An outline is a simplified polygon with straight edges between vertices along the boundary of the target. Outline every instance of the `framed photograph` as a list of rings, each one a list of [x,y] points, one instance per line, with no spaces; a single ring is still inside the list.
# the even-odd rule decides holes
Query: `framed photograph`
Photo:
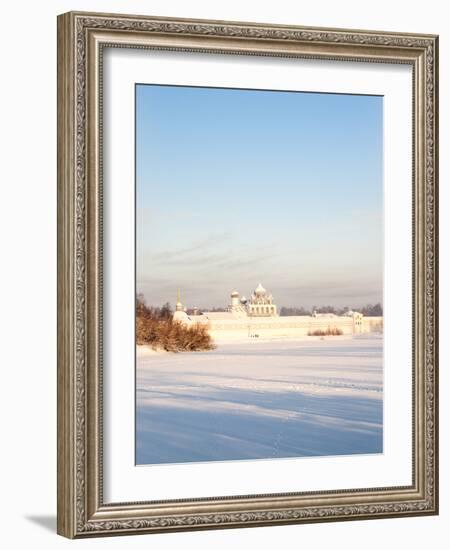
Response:
[[[58,533],[71,538],[111,535],[438,514],[437,173],[438,37],[429,35],[71,12],[58,17]]]

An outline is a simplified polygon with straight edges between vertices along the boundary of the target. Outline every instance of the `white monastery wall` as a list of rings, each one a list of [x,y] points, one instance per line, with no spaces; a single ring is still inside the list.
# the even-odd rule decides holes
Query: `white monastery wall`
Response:
[[[204,312],[199,315],[188,316],[185,312],[179,298],[174,318],[186,324],[197,323],[207,325],[213,340],[244,340],[250,338],[292,338],[308,336],[314,336],[316,331],[325,333],[335,330],[340,334],[349,335],[373,332],[381,332],[383,328],[383,317],[365,317],[360,313],[351,311],[344,315],[322,314],[314,313],[308,316],[277,316],[277,308],[271,295],[259,284],[249,300],[240,297],[237,291],[231,292],[231,304],[226,312]]]
[[[209,321],[208,326],[213,339],[240,340],[250,338],[292,338],[310,335],[316,331],[324,331],[338,329],[345,335],[382,331],[382,317],[363,318],[361,324],[355,324],[351,317],[317,318],[310,316],[303,317],[281,317],[273,319],[255,319],[247,320],[243,319],[215,321]]]

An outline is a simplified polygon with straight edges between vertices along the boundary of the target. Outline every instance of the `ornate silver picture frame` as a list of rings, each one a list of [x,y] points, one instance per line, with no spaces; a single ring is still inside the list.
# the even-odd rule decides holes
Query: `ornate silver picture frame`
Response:
[[[300,27],[296,26],[70,12],[58,18],[58,533],[69,538],[174,531],[427,515],[438,514],[438,213],[438,37],[433,35]],[[108,48],[246,56],[251,60],[264,56],[274,60],[287,58],[402,65],[412,68],[412,106],[411,194],[403,199],[411,203],[412,300],[411,377],[412,413],[411,422],[412,442],[410,484],[403,485],[299,491],[294,489],[279,493],[242,494],[208,497],[155,499],[150,488],[146,501],[109,502],[105,500],[105,463],[104,432],[105,419],[103,382],[105,373],[103,330],[104,323],[103,198],[104,183],[103,128],[103,57]]]

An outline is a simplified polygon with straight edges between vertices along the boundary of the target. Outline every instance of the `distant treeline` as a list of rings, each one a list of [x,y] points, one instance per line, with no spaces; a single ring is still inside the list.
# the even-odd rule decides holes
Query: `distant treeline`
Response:
[[[144,298],[142,294],[137,295],[136,308],[136,315],[142,314],[145,310],[146,313],[154,319],[163,320],[172,318],[173,314],[173,311],[169,302],[166,302],[162,307],[147,306]]]
[[[139,345],[149,345],[154,349],[163,349],[167,351],[177,352],[184,351],[196,351],[209,350],[214,348],[213,342],[206,326],[195,324],[192,326],[187,326],[182,323],[172,320],[173,312],[168,302],[161,307],[152,307],[146,305],[142,295],[138,295],[136,301],[136,343]]]
[[[369,304],[363,307],[347,308],[349,307],[337,308],[333,306],[329,306],[313,307],[310,311],[302,307],[298,308],[281,307],[280,312],[280,316],[300,316],[311,315],[313,311],[320,313],[330,313],[338,315],[343,315],[351,309],[352,310],[357,311],[368,317],[377,317],[383,315],[383,309],[381,303],[374,304],[376,305]]]
[[[381,303],[375,304],[368,304],[362,307],[347,308],[349,307],[338,308],[333,306],[315,306],[311,309],[307,309],[303,307],[281,307],[279,312],[280,316],[309,316],[315,311],[318,313],[330,313],[338,315],[343,315],[350,310],[357,311],[368,317],[376,317],[383,316],[383,309]],[[172,317],[174,311],[168,302],[159,307],[145,306],[148,310],[154,319],[168,319]],[[205,309],[187,309],[187,315],[200,314],[204,311],[219,312],[226,312],[228,309],[221,307],[214,307]],[[137,307],[141,304],[145,304],[144,299],[142,295],[138,295],[137,300]]]

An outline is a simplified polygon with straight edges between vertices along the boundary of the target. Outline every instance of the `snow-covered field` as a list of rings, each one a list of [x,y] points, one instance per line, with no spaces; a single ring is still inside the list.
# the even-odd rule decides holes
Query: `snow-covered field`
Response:
[[[254,341],[242,343],[222,343],[212,352],[180,353],[149,352],[138,348],[137,359],[136,464],[147,464],[333,455],[382,452],[382,412],[383,408],[382,335],[365,335],[352,338],[334,337],[296,341]]]

